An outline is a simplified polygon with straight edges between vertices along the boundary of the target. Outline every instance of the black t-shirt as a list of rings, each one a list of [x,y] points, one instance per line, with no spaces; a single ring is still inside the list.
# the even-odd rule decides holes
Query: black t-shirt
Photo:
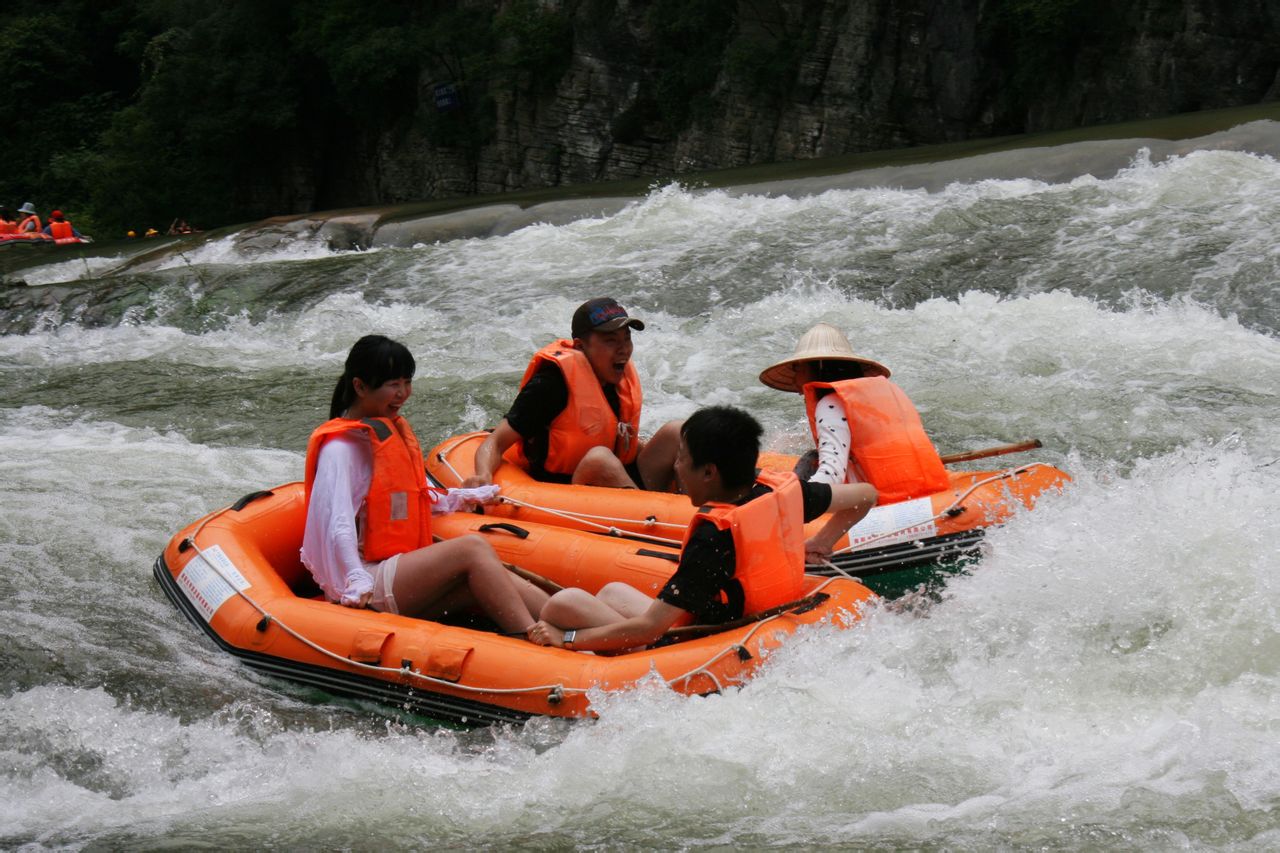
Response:
[[[554,363],[544,362],[520,391],[506,415],[507,422],[522,438],[524,452],[530,463],[530,474],[536,479],[548,482],[570,482],[571,475],[546,472],[545,465],[548,449],[551,422],[564,411],[569,401],[568,387],[561,370]],[[616,416],[622,411],[616,385],[608,384],[603,387],[605,396]]]
[[[694,530],[682,551],[677,571],[658,594],[658,600],[692,613],[697,624],[720,624],[743,616],[744,596],[740,583],[734,578],[736,555],[731,530],[721,530],[709,523],[701,522]],[[831,486],[824,483],[801,482],[804,522],[809,522],[826,512],[831,502]],[[747,497],[736,505],[740,505],[771,491],[768,487],[757,483]],[[720,601],[722,591],[728,602]]]

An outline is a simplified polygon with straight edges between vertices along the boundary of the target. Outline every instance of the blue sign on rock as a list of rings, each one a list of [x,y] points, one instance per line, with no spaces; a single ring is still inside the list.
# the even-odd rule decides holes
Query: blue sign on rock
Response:
[[[438,111],[443,112],[455,110],[461,108],[461,101],[460,96],[456,88],[453,84],[437,84],[434,89],[434,95],[435,105]]]

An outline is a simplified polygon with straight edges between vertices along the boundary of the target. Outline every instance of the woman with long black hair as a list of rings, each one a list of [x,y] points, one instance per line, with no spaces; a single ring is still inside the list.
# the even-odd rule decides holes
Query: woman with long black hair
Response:
[[[477,606],[506,633],[525,633],[532,627],[548,595],[507,570],[489,544],[475,535],[433,543],[430,531],[431,513],[458,505],[460,494],[433,490],[427,485],[420,446],[401,410],[411,394],[415,362],[406,346],[378,334],[362,337],[351,349],[333,394],[329,420],[315,430],[308,443],[305,482],[308,515],[300,557],[331,602],[424,618],[441,619]]]

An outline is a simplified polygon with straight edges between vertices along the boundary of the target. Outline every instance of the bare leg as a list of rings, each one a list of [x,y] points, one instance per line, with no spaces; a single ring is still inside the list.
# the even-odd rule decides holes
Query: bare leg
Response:
[[[636,489],[637,485],[627,473],[621,461],[609,450],[603,447],[594,447],[585,454],[575,470],[572,479],[573,484]]]
[[[459,582],[443,595],[431,603],[419,614],[422,618],[443,619],[472,610],[478,606],[479,602],[465,583]],[[529,612],[536,617],[548,600],[548,594],[522,578],[512,575],[511,580]]]
[[[654,598],[623,582],[610,582],[603,587],[597,595],[598,599],[623,617],[628,618],[642,614],[653,604]]]
[[[421,618],[442,621],[470,611],[479,606],[477,601],[464,581],[459,581],[440,597],[433,601],[415,616]]]
[[[642,447],[637,459],[637,464],[644,481],[644,488],[653,491],[670,491],[674,480],[674,466],[680,439],[680,431],[683,421],[670,421],[662,426]]]
[[[550,598],[540,615],[540,619],[559,628],[584,628],[610,624],[628,618],[612,608],[595,596],[579,588],[570,588],[558,592]]]
[[[463,584],[484,612],[507,632],[524,632],[535,621],[511,574],[507,571],[489,544],[477,536],[466,536],[444,541],[401,555],[393,589],[401,613],[410,616],[422,614],[439,600],[451,594],[456,586]]]
[[[511,579],[527,609],[533,616],[535,620],[550,598],[549,594],[523,578],[511,574]]]

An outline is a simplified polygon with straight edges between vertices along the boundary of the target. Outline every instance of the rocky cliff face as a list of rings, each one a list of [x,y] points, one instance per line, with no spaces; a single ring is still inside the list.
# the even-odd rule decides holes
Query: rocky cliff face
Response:
[[[1003,0],[739,0],[719,8],[724,17],[680,29],[654,13],[658,3],[630,0],[544,1],[543,7],[572,21],[567,70],[550,87],[523,80],[468,85],[467,97],[484,100],[487,131],[478,149],[441,145],[426,128],[450,119],[438,106],[442,71],[424,64],[416,109],[422,119],[384,130],[369,129],[358,145],[369,153],[336,195],[367,204],[643,177],[668,177],[685,172],[1087,125],[1259,102],[1280,97],[1280,0],[1136,0],[1132,2]],[[696,78],[700,66],[680,67],[681,60],[703,49],[716,65],[710,77]]]

